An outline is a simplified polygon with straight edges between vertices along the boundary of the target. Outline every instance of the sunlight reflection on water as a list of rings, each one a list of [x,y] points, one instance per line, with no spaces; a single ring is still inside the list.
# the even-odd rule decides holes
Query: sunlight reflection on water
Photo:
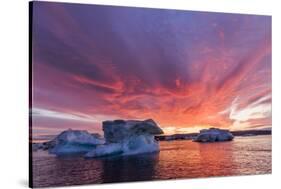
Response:
[[[152,154],[147,154],[123,157],[122,156],[97,159],[85,159],[79,156],[73,157],[57,157],[49,155],[44,152],[34,152],[33,163],[33,171],[34,187],[51,186],[56,186],[84,184],[105,183],[135,181],[160,180],[166,179],[189,178],[217,176],[245,175],[247,174],[264,174],[271,173],[271,136],[253,136],[249,137],[236,137],[234,141],[229,142],[211,143],[196,143],[189,140],[175,141],[164,141],[160,142],[160,153]]]

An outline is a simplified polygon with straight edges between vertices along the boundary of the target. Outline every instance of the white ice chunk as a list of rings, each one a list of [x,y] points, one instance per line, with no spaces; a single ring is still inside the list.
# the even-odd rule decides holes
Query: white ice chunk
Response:
[[[73,130],[69,129],[69,130],[64,131],[60,134],[53,140],[49,143],[51,143],[53,147],[49,149],[49,152],[58,155],[64,155],[80,153],[86,153],[90,151],[96,147],[97,145],[104,144],[104,139],[100,138],[97,134],[91,134],[86,131]]]
[[[159,152],[159,146],[158,142],[154,138],[154,134],[162,134],[163,132],[152,119],[149,120],[142,121],[132,120],[125,121],[123,120],[107,121],[103,122],[103,129],[105,137],[106,144],[99,146],[86,154],[86,157],[96,157],[112,155],[120,154],[124,155],[128,155],[144,153]]]
[[[193,140],[196,142],[216,142],[225,141],[229,141],[233,140],[234,136],[227,130],[220,129],[216,128],[209,128],[211,129],[206,129],[200,130],[200,132],[196,138]]]

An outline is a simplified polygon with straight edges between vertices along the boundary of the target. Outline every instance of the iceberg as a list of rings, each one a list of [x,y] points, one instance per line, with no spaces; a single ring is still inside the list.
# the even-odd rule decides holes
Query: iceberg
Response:
[[[71,129],[64,131],[57,136],[53,140],[43,143],[39,143],[32,146],[34,151],[41,150],[48,150],[52,154],[59,156],[64,155],[83,154],[85,157],[89,158],[106,156],[121,155],[130,155],[144,153],[150,153],[159,151],[159,146],[158,141],[155,140],[154,136],[163,133],[162,129],[151,119],[142,121],[136,120],[124,120],[104,121],[102,124],[104,135],[104,139],[97,134],[92,134],[86,131],[76,130],[71,130]]]
[[[162,129],[151,119],[141,121],[135,120],[131,120],[125,121],[125,120],[103,121],[103,128],[105,140],[105,144],[98,146],[86,154],[85,157],[97,157],[113,155],[121,154],[124,155],[130,155],[144,153],[150,153],[159,151],[159,143],[155,140],[154,135],[161,134],[163,133]]]
[[[214,142],[229,141],[233,140],[234,136],[227,130],[220,129],[216,128],[209,128],[211,129],[206,129],[200,130],[200,132],[195,138],[193,141],[198,142]]]
[[[52,144],[50,148],[49,149],[49,153],[57,155],[63,155],[80,154],[84,154],[90,151],[96,147],[98,145],[104,144],[105,141],[97,134],[90,134],[90,133],[86,131],[74,130],[69,129],[69,130],[64,131],[57,136],[57,137],[48,143]]]

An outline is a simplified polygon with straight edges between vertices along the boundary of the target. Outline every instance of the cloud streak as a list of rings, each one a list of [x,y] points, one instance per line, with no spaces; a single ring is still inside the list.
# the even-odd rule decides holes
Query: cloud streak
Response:
[[[236,129],[258,128],[271,126],[271,17],[263,16],[182,11],[72,4],[35,2],[34,6],[33,67],[33,108],[41,113],[41,117],[34,116],[35,123],[34,128],[49,128],[60,118],[60,128],[64,128],[68,125],[87,129],[91,128],[91,124],[81,123],[87,119],[94,119],[92,127],[96,131],[101,131],[100,121],[107,119],[119,118],[126,119],[140,119],[153,118],[168,132],[184,132],[212,126]],[[71,123],[72,115],[76,119]]]

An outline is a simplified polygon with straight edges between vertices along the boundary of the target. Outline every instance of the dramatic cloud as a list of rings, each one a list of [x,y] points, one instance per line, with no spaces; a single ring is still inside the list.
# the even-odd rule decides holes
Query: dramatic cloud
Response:
[[[144,119],[151,118],[157,121],[166,133],[189,132],[212,126],[233,129],[242,129],[271,127],[271,17],[263,16],[169,10],[71,4],[38,2],[34,2],[33,23],[33,127],[36,135],[55,133],[66,128],[76,128],[85,129],[95,132],[101,132],[101,121],[109,119]]]

